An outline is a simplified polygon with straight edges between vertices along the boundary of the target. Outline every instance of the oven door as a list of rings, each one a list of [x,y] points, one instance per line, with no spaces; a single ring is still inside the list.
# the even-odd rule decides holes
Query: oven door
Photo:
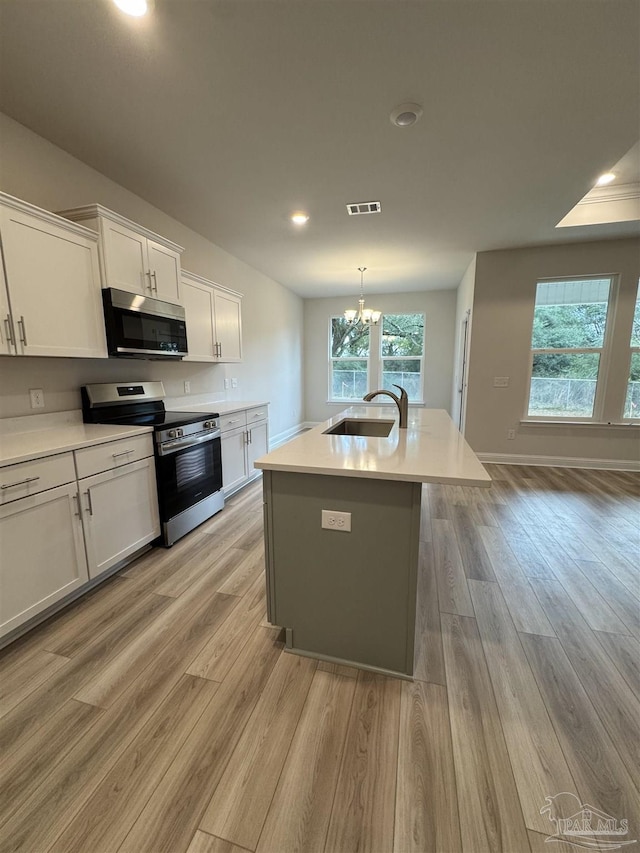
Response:
[[[160,517],[162,522],[166,522],[210,495],[222,489],[222,474],[221,441],[219,435],[183,448],[178,447],[162,454],[156,455]]]

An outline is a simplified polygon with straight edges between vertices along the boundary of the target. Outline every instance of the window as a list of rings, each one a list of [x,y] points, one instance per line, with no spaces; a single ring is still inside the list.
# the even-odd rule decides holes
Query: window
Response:
[[[624,409],[623,414],[623,418],[636,420],[640,419],[640,281],[639,283],[632,326],[631,341],[630,370]]]
[[[367,391],[382,388],[395,392],[394,383],[406,388],[411,402],[422,402],[425,323],[425,315],[421,313],[384,314],[378,324],[370,327],[350,324],[342,317],[331,317],[329,326],[330,368],[329,385],[331,401],[361,401]]]
[[[381,353],[381,387],[395,392],[394,383],[406,388],[410,401],[422,401],[422,389],[425,316],[419,312],[414,314],[387,314],[382,316]]]
[[[355,326],[349,323],[342,317],[333,317],[330,321],[330,400],[361,400],[368,391],[368,376],[370,345],[369,327]]]
[[[594,419],[602,392],[599,386],[606,336],[606,327],[613,282],[612,276],[555,281],[542,281],[537,283],[532,339],[531,374],[528,407],[528,417],[551,418]]]

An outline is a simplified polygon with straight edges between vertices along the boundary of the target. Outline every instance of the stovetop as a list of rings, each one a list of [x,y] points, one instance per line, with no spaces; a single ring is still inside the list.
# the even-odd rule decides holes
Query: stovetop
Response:
[[[156,412],[137,413],[133,412],[121,417],[109,418],[109,423],[152,426],[156,432],[171,427],[180,426],[207,421],[219,417],[219,413],[191,412],[183,411],[179,412],[173,411],[154,411]]]

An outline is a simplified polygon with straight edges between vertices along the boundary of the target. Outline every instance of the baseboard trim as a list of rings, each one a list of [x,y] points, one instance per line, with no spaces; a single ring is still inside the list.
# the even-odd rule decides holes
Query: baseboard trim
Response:
[[[560,467],[628,471],[640,471],[640,460],[613,460],[572,457],[558,457],[531,455],[501,454],[492,453],[477,453],[479,460],[490,464],[527,465],[549,467]]]
[[[282,445],[303,431],[306,427],[305,423],[301,423],[270,438],[269,443],[269,451],[271,451]]]

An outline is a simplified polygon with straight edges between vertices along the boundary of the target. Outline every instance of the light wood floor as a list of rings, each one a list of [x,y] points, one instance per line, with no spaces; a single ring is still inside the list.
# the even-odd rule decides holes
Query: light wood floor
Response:
[[[632,474],[491,465],[492,490],[435,486],[425,488],[419,597],[417,679],[411,683],[285,654],[279,632],[265,621],[260,484],[237,495],[223,512],[168,551],[155,549],[92,593],[0,654],[1,850],[154,853],[293,853],[333,853],[536,852],[573,853],[579,848],[544,841],[555,829],[543,807],[547,799],[563,792],[630,824],[626,840],[640,838],[639,785],[639,479]]]

